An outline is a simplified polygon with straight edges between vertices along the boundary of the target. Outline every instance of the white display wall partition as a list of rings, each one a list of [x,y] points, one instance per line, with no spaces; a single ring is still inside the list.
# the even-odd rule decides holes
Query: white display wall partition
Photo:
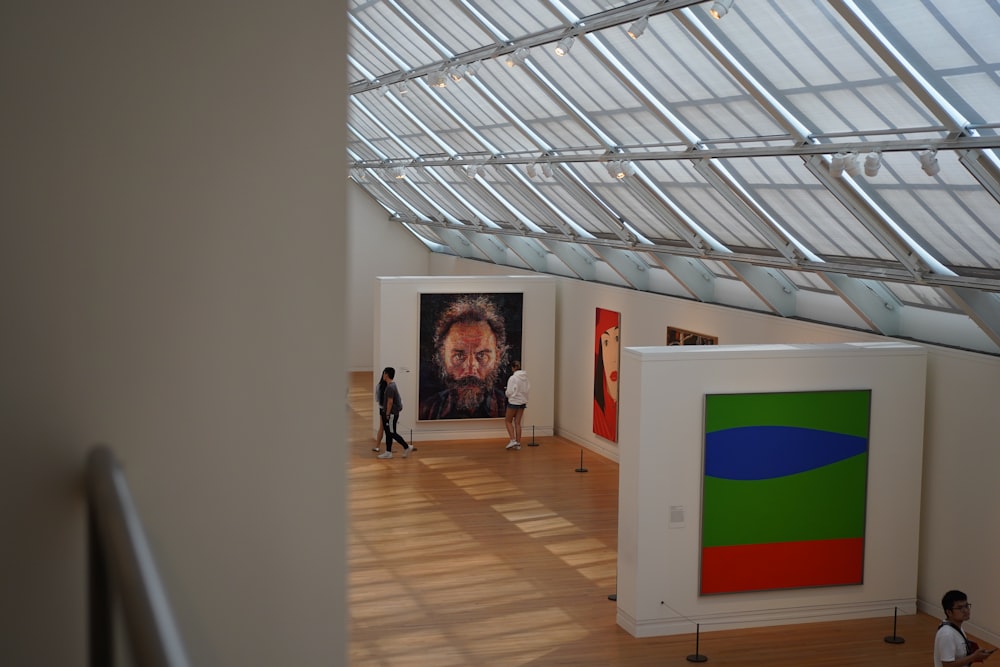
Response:
[[[377,277],[376,293],[373,366],[378,374],[385,366],[393,366],[404,406],[397,429],[404,437],[413,441],[497,438],[506,442],[507,435],[502,418],[477,418],[420,420],[419,413],[421,294],[522,294],[521,329],[521,363],[531,382],[530,398],[523,422],[524,435],[548,436],[553,434],[554,410],[556,280],[551,276],[508,276]],[[373,436],[378,427],[377,417],[373,422]]]
[[[653,636],[779,624],[883,616],[888,620],[876,633],[891,634],[892,613],[915,613],[920,519],[926,356],[924,348],[900,342],[851,344],[660,347],[626,348],[622,355],[617,623],[636,637]],[[830,391],[835,390],[870,390],[862,584],[701,595],[702,513],[706,395]]]

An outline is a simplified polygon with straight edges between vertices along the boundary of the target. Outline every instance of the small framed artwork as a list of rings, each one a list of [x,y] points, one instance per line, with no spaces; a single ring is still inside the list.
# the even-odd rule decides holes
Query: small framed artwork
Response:
[[[718,337],[689,331],[673,327],[668,327],[666,337],[666,345],[670,346],[681,345],[713,345],[718,344]]]

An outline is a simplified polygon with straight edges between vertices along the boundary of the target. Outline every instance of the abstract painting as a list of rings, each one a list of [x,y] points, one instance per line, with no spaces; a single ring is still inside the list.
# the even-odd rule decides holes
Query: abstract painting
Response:
[[[700,593],[709,594],[854,584],[862,584],[863,574],[871,390],[706,395]]]

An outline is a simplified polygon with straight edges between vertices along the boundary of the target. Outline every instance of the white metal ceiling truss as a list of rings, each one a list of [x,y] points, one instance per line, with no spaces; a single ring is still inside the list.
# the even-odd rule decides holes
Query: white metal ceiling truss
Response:
[[[688,298],[727,305],[717,288],[720,278],[739,280],[767,311],[786,318],[814,312],[798,302],[812,292],[836,295],[874,333],[954,344],[916,326],[903,310],[927,306],[896,287],[908,284],[938,291],[928,303],[953,305],[953,314],[973,321],[988,341],[979,350],[1000,354],[1000,116],[986,101],[1000,96],[1000,55],[974,46],[991,38],[970,34],[954,48],[980,59],[965,67],[928,60],[912,36],[913,27],[893,24],[898,12],[926,10],[972,30],[1000,28],[999,7],[973,0],[902,0],[889,18],[875,0],[737,0],[725,22],[712,20],[702,0],[645,0],[609,5],[595,0],[407,0],[355,0],[351,8],[349,163],[354,181],[432,249],[471,259],[594,281],[616,275],[628,288],[665,292],[664,275]],[[788,24],[798,40],[827,28],[858,56],[842,63],[821,44],[793,45],[747,51]],[[593,84],[563,79],[558,59],[540,51],[570,36],[578,45],[565,59],[586,58]],[[868,99],[846,110],[817,107],[818,100],[859,97],[863,86],[878,87],[903,102],[883,112]],[[792,83],[797,57],[818,71],[836,72],[830,92]],[[868,178],[834,172],[835,157],[876,155],[878,164]],[[628,40],[623,27],[650,18],[673,38]],[[953,154],[944,173],[919,174],[917,156]],[[597,82],[613,84],[629,97],[618,117]],[[949,228],[943,205],[961,203],[965,228]],[[891,162],[892,179],[875,180],[881,161]],[[624,162],[619,179],[604,176],[616,160]],[[462,86],[462,96],[449,101],[445,86]],[[799,160],[803,170],[787,176],[788,158]],[[698,72],[695,63],[712,63],[718,70]],[[650,141],[659,126],[665,139]]]

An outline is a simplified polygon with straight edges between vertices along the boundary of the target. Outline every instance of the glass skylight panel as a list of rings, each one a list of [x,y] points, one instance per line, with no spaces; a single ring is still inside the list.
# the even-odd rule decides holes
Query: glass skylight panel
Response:
[[[698,174],[692,163],[685,160],[643,161],[641,166],[658,184],[668,197],[691,218],[724,245],[751,248],[767,248],[771,247],[746,219],[742,217],[720,193]]]
[[[735,273],[724,263],[720,261],[702,259],[700,262],[718,278],[731,279],[736,277]]]
[[[763,158],[725,160],[725,165],[744,182],[756,200],[764,205],[789,233],[821,256],[852,256],[890,260],[892,256],[825,187],[819,184],[798,157],[771,157]]]
[[[958,94],[957,106],[974,121],[984,119],[996,122],[998,105],[1000,105],[1000,38],[1000,13],[994,3],[985,3],[978,0],[957,0],[947,3],[912,2],[913,7],[898,19],[895,12],[889,12],[893,19],[893,25],[910,45],[917,50],[933,72],[932,83],[939,77]],[[942,94],[951,99],[950,91],[943,90]],[[928,44],[933,44],[935,48],[922,48]]]
[[[351,29],[349,35],[351,56],[358,62],[359,66],[376,76],[384,73],[398,70],[399,66],[383,49],[373,43],[363,34],[357,30]],[[359,74],[348,81],[352,82],[365,78]]]
[[[544,194],[548,199],[568,216],[573,222],[592,234],[602,236],[608,235],[618,225],[609,214],[599,213],[597,207],[587,207],[581,201],[586,199],[587,195],[575,188],[570,189],[563,187],[553,187],[545,189]]]
[[[452,107],[455,95],[451,93],[445,98],[436,90],[429,95],[406,95],[402,101],[405,107],[416,116],[423,125],[439,135],[455,154],[464,154],[488,152],[487,148],[478,139],[465,129],[459,121],[454,118],[450,112],[445,110],[445,105],[457,113]]]
[[[480,183],[478,179],[469,179],[463,182],[453,184],[463,197],[480,212],[495,223],[518,227],[520,226],[515,215],[496,198],[492,195],[490,191]],[[490,175],[490,171],[486,170],[481,178],[491,182],[492,187],[492,179]]]
[[[537,197],[532,190],[510,180],[499,180],[493,185],[506,200],[519,207],[521,214],[541,226],[561,228],[562,222],[559,218],[545,202]],[[552,181],[533,182],[533,186],[544,196],[547,191],[561,186],[554,185]]]
[[[514,40],[552,27],[562,23],[562,19],[548,8],[546,4],[535,0],[468,0],[468,3],[477,7],[496,25],[504,32],[509,39]]]
[[[439,94],[441,102],[447,104],[459,114],[501,152],[510,153],[542,151],[540,147],[507,119],[502,111],[488,97],[479,91],[480,87],[492,88],[494,81],[507,79],[510,75],[506,67],[493,61],[486,61],[480,70],[475,82],[465,80],[450,84],[446,88],[434,91]],[[432,116],[434,111],[422,119],[433,127],[452,121],[439,115],[436,121]]]
[[[414,212],[415,208],[411,207],[407,201],[397,196],[396,192],[392,189],[386,187],[379,181],[369,177],[364,180],[360,184],[365,190],[389,212],[397,214],[409,214]]]
[[[904,305],[920,307],[926,307],[943,310],[954,311],[955,309],[939,288],[921,285],[886,282],[882,284],[893,293]]]
[[[580,43],[568,56],[558,57],[548,49],[538,55],[537,60],[540,67],[557,81],[561,91],[614,138],[616,145],[628,145],[678,143],[679,139],[667,124],[648,107],[617,77],[596,58],[586,44]]]
[[[963,205],[963,198],[978,197],[980,206],[988,204],[985,193],[935,187],[916,190],[896,190],[886,194],[886,198],[896,207],[907,211],[906,223],[918,233],[925,244],[934,249],[937,256],[952,269],[961,274],[961,267],[1000,269],[1000,257],[989,251],[996,248],[999,239],[996,221],[1000,218],[1000,208],[994,201],[992,205],[992,229],[972,215],[973,211]]]
[[[820,133],[878,129],[938,124],[911,93],[897,84],[897,77],[843,20],[823,3],[796,2],[793,11],[786,11],[776,3],[755,2],[751,10],[739,12],[738,21],[716,21],[711,28],[734,49],[734,55],[747,62],[758,74],[760,82],[786,103],[798,120]],[[896,96],[906,97],[905,104],[893,103]],[[871,98],[858,92],[863,88],[869,88]],[[895,94],[885,87],[891,85],[897,86]],[[884,103],[879,94],[890,93]]]
[[[407,172],[405,187],[412,187],[422,192],[423,198],[418,199],[411,197],[411,202],[428,217],[441,218],[440,209],[461,222],[468,222],[477,217],[474,211],[465,206],[463,202],[455,198],[451,192],[437,181],[433,179],[425,177],[421,169],[410,169]]]
[[[467,20],[468,17],[458,5],[450,0],[443,0],[439,2],[407,2],[401,3],[422,26],[448,47],[452,55],[461,54],[494,41],[494,37],[471,20]]]
[[[918,128],[933,127],[941,125],[918,100],[897,80],[861,86],[809,90],[800,93],[789,92],[787,99],[809,124],[824,133],[857,132],[860,136],[873,131],[897,128]]]
[[[826,282],[814,273],[808,271],[794,270],[783,270],[782,274],[796,286],[800,289],[805,289],[814,291],[830,293],[832,291]]]
[[[423,38],[420,33],[400,19],[388,4],[383,2],[371,2],[352,10],[352,14],[380,41],[404,61],[409,69],[432,63],[442,58],[442,54]],[[397,71],[400,67],[394,64],[388,71]]]
[[[349,139],[347,143],[348,148],[356,157],[352,159],[369,160],[378,160],[382,157],[374,152],[368,144],[352,137],[354,136],[349,134]]]
[[[608,30],[602,32],[612,50],[620,54],[624,65],[634,72],[663,104],[679,117],[702,141],[759,135],[785,134],[784,129],[765,113],[757,101],[752,98],[689,33],[667,14],[651,17],[648,31],[638,40],[630,39],[623,30]]]
[[[631,193],[624,183],[608,183],[594,186],[595,191],[620,215],[631,225],[644,236],[655,242],[659,240],[678,241],[683,240],[664,220],[668,212],[661,208],[654,208],[643,199],[638,199]]]

